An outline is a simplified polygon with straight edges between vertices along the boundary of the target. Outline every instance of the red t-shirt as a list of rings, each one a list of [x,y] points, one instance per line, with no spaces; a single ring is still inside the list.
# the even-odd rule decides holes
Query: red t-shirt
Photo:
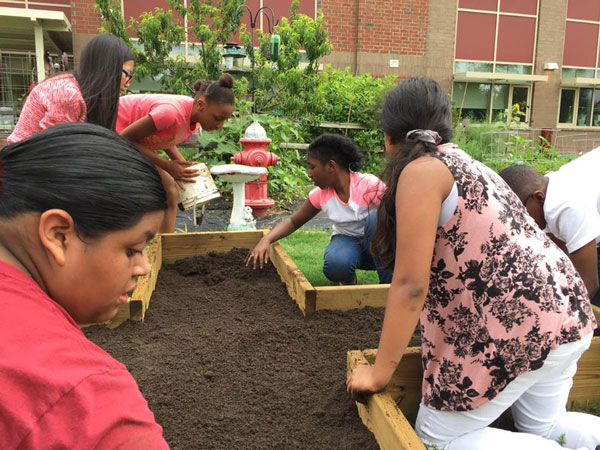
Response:
[[[158,449],[169,449],[162,435],[162,429],[156,422],[135,381],[124,365],[114,359],[98,346],[88,340],[65,310],[44,293],[28,274],[0,261],[0,449],[7,449]]]
[[[116,132],[120,133],[128,126],[147,115],[150,115],[156,128],[154,133],[144,138],[140,142],[143,146],[152,150],[161,150],[172,147],[184,141],[199,129],[199,124],[191,122],[191,115],[194,102],[193,98],[182,95],[158,94],[133,94],[120,97],[116,128]]]

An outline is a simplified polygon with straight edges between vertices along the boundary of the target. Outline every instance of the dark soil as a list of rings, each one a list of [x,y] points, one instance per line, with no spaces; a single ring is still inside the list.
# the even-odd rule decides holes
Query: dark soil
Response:
[[[235,249],[227,254],[213,254],[187,259],[161,269],[158,282],[144,323],[128,321],[115,330],[93,327],[85,330],[87,336],[125,364],[134,376],[164,432],[167,442],[176,449],[378,449],[374,436],[362,425],[355,406],[345,392],[346,351],[350,349],[376,348],[381,327],[383,310],[370,308],[345,312],[321,311],[306,319],[291,299],[272,265],[260,272],[246,268],[242,262],[247,251]]]

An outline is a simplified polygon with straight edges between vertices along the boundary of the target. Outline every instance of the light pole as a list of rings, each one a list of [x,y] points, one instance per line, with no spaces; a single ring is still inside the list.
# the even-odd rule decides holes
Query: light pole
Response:
[[[273,9],[267,6],[260,7],[254,14],[247,5],[240,5],[235,12],[239,22],[244,12],[244,10],[248,12],[250,21],[252,49],[251,60],[251,69],[252,79],[251,83],[252,103],[252,112],[256,113],[255,96],[255,76],[254,72],[255,62],[254,46],[255,48],[254,33],[258,19],[261,13],[266,17],[268,25],[268,31],[271,35],[270,44],[270,59],[273,61],[277,59],[279,55],[280,41],[280,37],[273,33],[273,27],[277,25],[279,21],[275,21],[275,15]]]

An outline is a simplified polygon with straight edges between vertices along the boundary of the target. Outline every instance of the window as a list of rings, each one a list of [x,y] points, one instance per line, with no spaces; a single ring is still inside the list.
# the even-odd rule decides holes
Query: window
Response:
[[[535,46],[538,15],[538,0],[459,0],[457,22],[457,31],[455,49],[455,60],[457,65],[463,63],[476,65],[473,71],[525,74],[532,74],[535,51]],[[487,70],[486,63],[491,66],[491,70]],[[457,73],[463,72],[457,69]]]
[[[522,122],[528,122],[529,118],[529,113],[528,109],[530,90],[529,86],[521,86],[508,84],[494,83],[477,83],[455,82],[453,92],[453,101],[454,107],[460,110],[461,116],[477,122],[510,121],[513,108],[518,104],[518,111],[524,115],[520,118]]]
[[[600,126],[600,89],[586,88],[561,88],[559,115],[559,124],[581,126],[592,126],[596,127]]]

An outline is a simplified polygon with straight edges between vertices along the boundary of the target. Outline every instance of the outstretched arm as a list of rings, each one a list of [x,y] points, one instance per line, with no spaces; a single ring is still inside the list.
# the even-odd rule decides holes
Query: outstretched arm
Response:
[[[406,166],[399,178],[396,197],[396,253],[393,277],[388,295],[382,331],[376,360],[374,366],[358,366],[347,380],[347,390],[355,400],[365,402],[368,395],[383,390],[388,383],[404,353],[418,321],[428,291],[431,266],[440,211],[442,202],[451,190],[454,180],[448,168],[440,161],[434,158],[424,157],[412,162]]]
[[[300,208],[289,217],[278,224],[266,235],[260,240],[246,260],[246,265],[250,264],[251,260],[254,270],[259,264],[260,270],[268,262],[270,245],[282,238],[288,236],[303,225],[320,211],[313,206],[309,200],[307,199]]]

